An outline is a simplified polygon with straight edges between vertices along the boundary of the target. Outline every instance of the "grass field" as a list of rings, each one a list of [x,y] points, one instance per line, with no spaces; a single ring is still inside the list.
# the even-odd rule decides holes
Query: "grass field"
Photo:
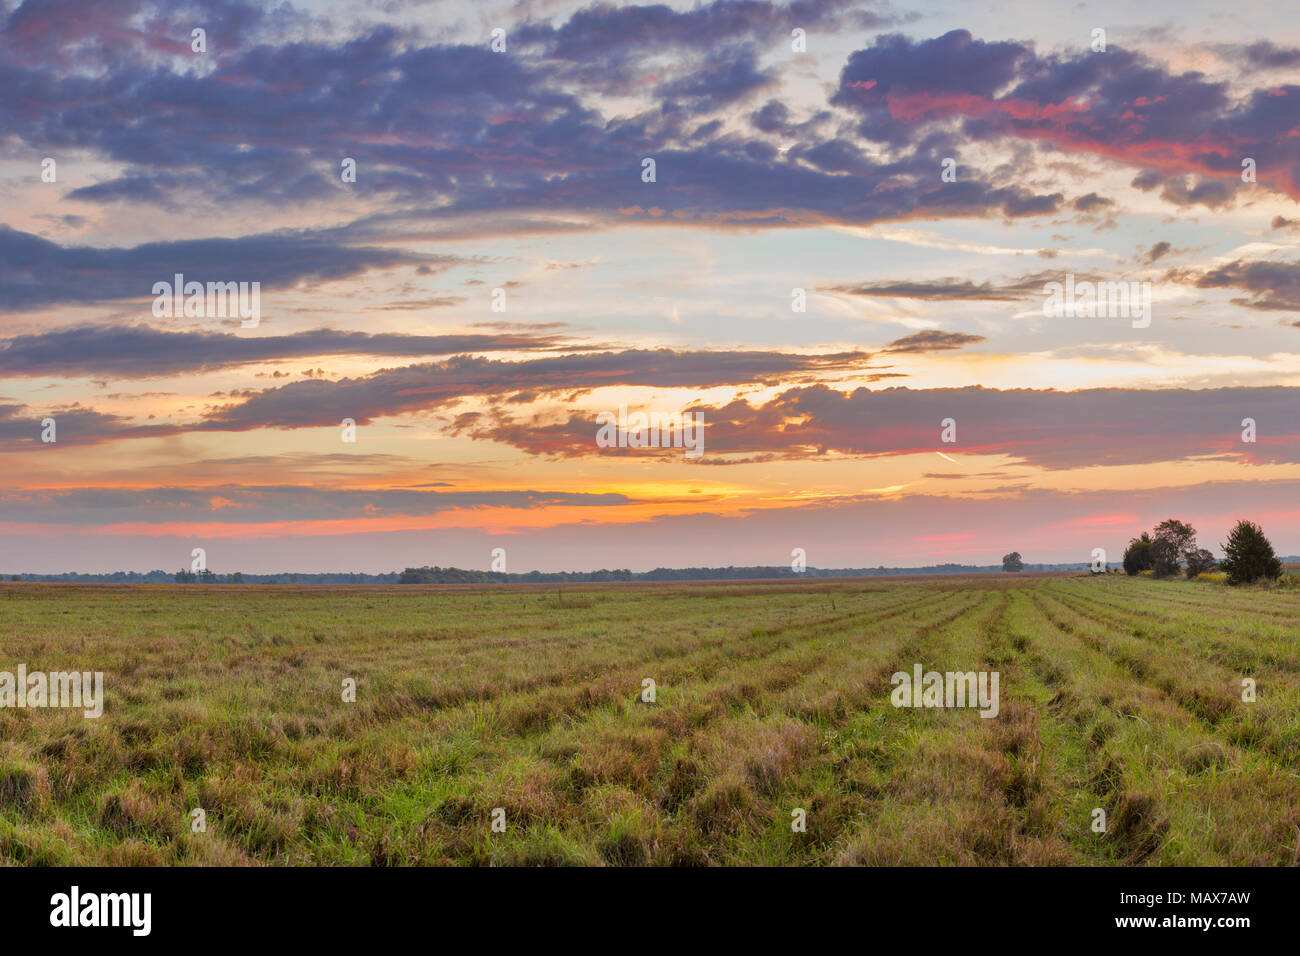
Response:
[[[66,710],[0,709],[0,861],[17,864],[1211,864],[1294,865],[1300,828],[1300,591],[1100,576],[1004,576],[912,580],[514,589],[137,587],[6,584],[0,588],[0,670],[103,670],[107,704],[99,720]],[[998,670],[1001,713],[989,720],[970,709],[894,709],[889,676],[919,663],[934,670]],[[1242,677],[1256,679],[1258,701],[1242,702]],[[1094,807],[1107,811],[1106,833],[1091,831]],[[656,681],[656,702],[641,703],[642,679]],[[343,702],[343,679],[356,679],[357,701]],[[191,832],[193,809],[205,810],[206,832]],[[806,810],[806,833],[791,830],[794,809]],[[492,832],[491,813],[503,808],[506,832]]]

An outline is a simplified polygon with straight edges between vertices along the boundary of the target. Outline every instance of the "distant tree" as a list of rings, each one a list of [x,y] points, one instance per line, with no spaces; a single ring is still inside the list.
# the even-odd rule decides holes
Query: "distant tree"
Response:
[[[215,574],[210,568],[204,568],[198,575],[198,579],[202,581],[205,584],[211,584],[215,583],[217,579]]]
[[[13,574],[10,578],[11,581],[21,581],[23,577],[19,574]]]
[[[1195,529],[1189,524],[1171,518],[1167,519],[1156,526],[1152,539],[1152,547],[1153,571],[1156,577],[1167,577],[1178,574],[1181,563],[1189,552],[1196,550]]]
[[[229,579],[231,583],[243,583],[243,577],[242,572],[237,571],[231,574]]]
[[[1019,552],[1012,552],[1003,556],[1002,563],[1002,570],[1005,572],[1021,572],[1025,567]]]
[[[1126,573],[1131,576],[1135,576],[1141,571],[1153,569],[1152,542],[1149,533],[1143,532],[1140,537],[1131,539],[1123,558],[1123,566]]]
[[[1284,573],[1281,563],[1274,553],[1273,547],[1258,525],[1246,520],[1240,520],[1231,531],[1227,543],[1223,545],[1224,557],[1220,564],[1221,569],[1227,573],[1229,583],[1234,585],[1253,582],[1262,579],[1275,580]]]
[[[175,583],[194,583],[198,576],[193,572],[185,569],[181,569],[175,574]]]
[[[1217,567],[1217,563],[1212,553],[1205,549],[1197,549],[1186,553],[1186,575],[1189,580],[1194,579],[1200,574],[1212,572]]]

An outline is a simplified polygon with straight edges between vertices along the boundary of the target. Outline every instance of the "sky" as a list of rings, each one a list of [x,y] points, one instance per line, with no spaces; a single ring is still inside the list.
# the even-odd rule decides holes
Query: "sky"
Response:
[[[498,548],[508,571],[789,564],[797,548],[813,568],[993,564],[1014,549],[1029,563],[1119,561],[1127,540],[1169,516],[1189,521],[1216,555],[1236,519],[1258,521],[1283,555],[1300,549],[1300,15],[1276,7],[1203,3],[902,3],[819,0],[650,4],[539,2],[152,2],[141,0],[0,1],[0,572],[58,573],[187,568],[197,547],[215,572],[390,571],[421,564],[488,569]],[[609,447],[599,429],[621,411],[699,421],[702,447]],[[1059,308],[1062,292],[1096,284],[1133,296]],[[257,286],[255,317],[208,291],[230,282]],[[175,275],[201,292],[171,310]]]

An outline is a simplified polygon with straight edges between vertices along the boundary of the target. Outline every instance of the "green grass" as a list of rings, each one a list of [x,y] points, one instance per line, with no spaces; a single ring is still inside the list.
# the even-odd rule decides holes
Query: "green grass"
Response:
[[[1169,864],[1294,865],[1300,828],[1300,591],[1115,576],[1004,577],[641,586],[447,588],[131,587],[7,584],[0,588],[0,670],[103,670],[106,712],[96,721],[76,711],[0,709],[0,862],[20,864],[626,864],[958,864]],[[970,709],[894,709],[889,675],[918,663],[937,671],[998,670],[1002,710],[991,720]],[[1242,702],[1241,678],[1256,679],[1258,701]],[[1107,811],[1107,833],[1090,830],[1094,808]],[[656,681],[657,701],[641,703],[642,679]],[[190,831],[193,809],[206,812],[207,832]],[[357,702],[342,701],[343,679],[356,679]],[[505,833],[491,830],[492,809],[505,810]],[[806,811],[806,833],[791,830],[794,809]]]

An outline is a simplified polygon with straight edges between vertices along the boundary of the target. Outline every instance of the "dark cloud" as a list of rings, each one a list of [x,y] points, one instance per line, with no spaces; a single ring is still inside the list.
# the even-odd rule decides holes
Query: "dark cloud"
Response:
[[[1151,248],[1143,253],[1143,260],[1148,263],[1153,263],[1164,256],[1169,253],[1172,248],[1171,244],[1167,241],[1159,241],[1151,246]]]
[[[706,388],[723,385],[774,384],[802,379],[810,381],[819,374],[868,370],[868,354],[859,352],[812,355],[798,355],[769,352],[685,352],[661,349],[551,357],[512,362],[460,356],[441,362],[380,371],[365,377],[332,381],[316,379],[299,381],[258,392],[240,401],[212,410],[198,427],[210,429],[295,428],[337,424],[344,417],[363,423],[376,417],[445,408],[472,396],[503,396],[519,392],[573,397],[599,387],[629,386]]]
[[[1073,207],[1078,211],[1087,213],[1114,206],[1115,204],[1113,200],[1101,196],[1095,192],[1091,192],[1075,200]]]
[[[137,299],[153,301],[152,286],[157,282],[172,282],[174,274],[184,274],[186,281],[213,282],[260,282],[263,291],[293,285],[304,280],[323,281],[352,277],[370,270],[417,264],[444,269],[466,261],[454,256],[425,256],[398,250],[353,246],[305,232],[263,234],[231,239],[206,239],[150,243],[128,248],[67,247],[0,225],[0,311],[28,310],[63,303]]]
[[[975,344],[986,340],[984,336],[935,330],[927,330],[912,334],[889,343],[883,351],[890,352],[923,353],[953,350],[958,350],[969,344]]]
[[[1162,174],[1154,170],[1144,170],[1135,176],[1131,183],[1133,187],[1145,192],[1152,190],[1161,184],[1164,180]]]
[[[832,102],[862,108],[885,103],[891,95],[921,92],[931,94],[955,93],[991,97],[1017,77],[1021,61],[1032,55],[1026,47],[1012,42],[987,42],[973,38],[968,30],[954,30],[940,37],[916,42],[898,34],[878,36],[873,46],[853,53],[841,74],[839,91]]]
[[[1017,463],[1055,470],[1158,463],[1206,457],[1250,463],[1300,462],[1300,433],[1294,415],[1300,389],[1280,387],[1203,390],[1092,389],[1069,392],[1050,390],[1002,390],[977,387],[921,390],[894,388],[840,392],[823,384],[786,390],[767,403],[755,406],[740,398],[724,406],[692,405],[704,422],[704,457],[718,465],[763,456],[814,461],[830,454],[868,457],[941,451],[962,460],[999,454]],[[590,417],[573,415],[563,424],[511,419],[500,413],[461,424],[465,433],[479,439],[505,442],[533,454],[581,457],[604,453],[593,441],[596,425]],[[1259,440],[1252,445],[1241,441],[1243,418],[1256,419]],[[955,418],[957,443],[941,442],[942,422]]]
[[[884,281],[856,286],[836,287],[830,290],[838,293],[874,297],[909,298],[939,301],[979,300],[984,301],[1013,301],[1023,298],[1027,289],[1018,286],[1009,288],[994,285],[990,282],[976,283],[969,280],[953,278],[934,280]]]
[[[850,0],[799,0],[785,5],[754,0],[719,0],[681,11],[662,4],[630,5],[600,2],[576,11],[560,26],[535,21],[512,30],[515,40],[526,45],[540,45],[548,57],[580,63],[598,62],[607,65],[638,59],[666,49],[707,52],[736,41],[790,37],[791,28],[835,30],[848,25],[863,30],[899,22],[900,17],[885,4],[855,4]]]
[[[1198,274],[1190,270],[1174,270],[1169,273],[1169,278],[1174,281],[1189,282],[1199,288],[1234,288],[1244,290],[1248,295],[1231,300],[1236,304],[1259,310],[1300,310],[1300,262],[1256,261],[1237,260]]]
[[[1044,142],[1075,153],[1089,153],[1143,168],[1132,184],[1141,190],[1163,186],[1162,199],[1177,205],[1226,206],[1236,199],[1243,157],[1268,158],[1270,173],[1259,181],[1300,197],[1300,144],[1291,135],[1299,86],[1274,86],[1252,90],[1243,98],[1229,94],[1228,83],[1211,81],[1198,71],[1176,73],[1142,54],[1111,45],[1102,56],[1087,50],[1041,55],[1026,43],[982,41],[960,29],[932,39],[914,40],[898,34],[877,37],[873,46],[851,55],[832,102],[860,114],[858,133],[867,139],[924,149],[938,130],[958,125],[964,138],[975,141],[1005,139]],[[948,135],[944,141],[949,156],[960,143]]]
[[[79,404],[37,409],[29,405],[9,404],[0,407],[0,452],[28,451],[34,448],[47,449],[49,454],[57,454],[60,448],[101,443],[126,438],[159,437],[176,434],[180,429],[169,425],[139,425],[123,417],[102,413]],[[53,418],[55,442],[44,442],[45,420]]]
[[[854,286],[839,286],[827,290],[837,293],[872,297],[905,298],[932,301],[1019,301],[1031,296],[1042,295],[1045,282],[1063,281],[1063,272],[1042,271],[996,282],[988,280],[980,284],[967,279],[952,277],[929,280],[882,281]],[[1077,274],[1079,281],[1098,281],[1099,276],[1088,274]],[[1055,258],[1055,254],[1047,250],[1046,258]]]
[[[1252,70],[1283,69],[1300,65],[1300,49],[1279,47],[1268,41],[1259,41],[1240,48],[1226,48],[1225,52],[1231,55],[1244,55],[1245,64]]]
[[[18,336],[0,342],[0,377],[73,376],[103,375],[119,379],[140,378],[204,371],[243,364],[330,355],[425,356],[508,350],[584,350],[586,346],[565,344],[559,336],[516,334],[419,336],[390,333],[375,334],[320,329],[285,335],[244,336],[202,331],[170,332],[141,327],[89,326]]]
[[[697,109],[717,109],[747,97],[775,84],[777,76],[776,69],[760,70],[757,64],[757,55],[750,49],[731,56],[723,55],[718,61],[709,63],[705,68],[679,80],[660,85],[656,92],[667,99],[691,99]]]
[[[833,221],[863,223],[921,217],[1019,217],[1056,213],[1065,197],[1035,192],[1008,175],[999,183],[964,165],[958,183],[938,182],[936,163],[968,141],[1025,139],[1105,156],[1149,170],[1171,204],[1219,207],[1234,201],[1243,152],[1269,158],[1268,187],[1292,189],[1300,166],[1300,144],[1290,137],[1297,87],[1258,89],[1241,99],[1195,72],[1175,73],[1131,50],[1040,54],[1025,43],[979,40],[963,29],[925,40],[888,33],[849,57],[831,103],[858,115],[856,142],[847,129],[816,135],[828,111],[800,117],[776,99],[749,115],[758,139],[724,131],[727,110],[769,86],[777,74],[759,60],[798,25],[814,34],[900,21],[892,8],[837,0],[808,0],[784,6],[748,0],[725,0],[688,9],[596,3],[557,23],[531,21],[509,27],[510,54],[494,54],[487,45],[423,45],[417,36],[384,26],[336,43],[284,38],[302,32],[311,19],[285,6],[265,9],[219,0],[172,8],[142,0],[63,0],[47,7],[25,3],[0,34],[0,85],[23,94],[0,98],[0,128],[17,141],[57,156],[64,149],[92,152],[123,167],[122,175],[67,194],[79,201],[149,203],[188,212],[195,196],[291,204],[325,200],[345,189],[387,205],[337,242],[423,220],[478,220],[487,215],[576,212],[623,222],[653,207],[664,212],[651,221],[788,225]],[[23,52],[71,48],[99,46],[100,77],[60,68]],[[647,100],[643,113],[606,118],[585,98],[593,89]],[[210,29],[210,70],[192,70],[188,28],[198,13]],[[651,190],[639,181],[640,159],[656,157],[660,178]],[[337,173],[343,156],[358,160],[358,182],[344,186]],[[1106,200],[1091,194],[1074,201],[1080,211],[1102,208]],[[770,136],[799,138],[786,154],[774,149]],[[883,161],[873,143],[896,146]]]
[[[1161,198],[1174,205],[1184,207],[1199,204],[1213,209],[1228,206],[1234,201],[1236,184],[1232,182],[1206,178],[1198,178],[1189,184],[1186,177],[1181,175],[1168,178],[1162,184]]]
[[[206,29],[209,55],[219,59],[243,44],[307,24],[307,18],[287,4],[265,6],[233,0],[28,0],[19,4],[0,31],[0,51],[20,62],[56,66],[66,69],[113,68],[130,61],[160,64],[177,55],[191,55],[191,29],[200,24]]]
[[[571,211],[627,222],[629,209],[661,208],[657,222],[743,222],[746,228],[831,221],[870,222],[925,216],[1029,216],[1053,213],[1063,200],[1013,183],[994,185],[968,169],[959,184],[939,184],[931,156],[906,156],[886,163],[846,141],[812,135],[828,112],[796,120],[782,104],[760,109],[759,127],[800,135],[798,146],[783,156],[768,141],[725,133],[721,120],[736,103],[766,88],[777,74],[759,65],[758,53],[788,39],[792,24],[811,30],[895,16],[883,6],[878,15],[838,0],[809,0],[784,7],[746,0],[715,3],[680,12],[664,7],[586,7],[561,25],[533,24],[509,30],[513,53],[497,55],[486,46],[421,46],[389,27],[334,45],[310,42],[225,45],[207,72],[189,70],[188,46],[179,60],[142,63],[124,54],[96,80],[37,65],[9,68],[8,85],[24,95],[0,99],[0,129],[54,157],[66,148],[93,152],[124,167],[121,176],[72,191],[66,198],[82,201],[148,203],[191,214],[195,196],[291,204],[329,199],[341,190],[376,198],[389,207],[334,238],[343,243],[420,222]],[[650,97],[645,113],[607,119],[583,100],[570,75],[575,63],[624,95]],[[668,50],[698,53],[673,72],[646,73],[639,64]],[[114,17],[101,11],[96,29],[109,44],[135,50],[135,27],[121,37],[103,25]],[[640,160],[655,156],[660,175],[652,190],[640,181]],[[345,156],[358,161],[357,183],[340,183],[337,164]],[[269,22],[247,24],[251,36],[276,35]],[[117,18],[137,9],[124,4]]]

